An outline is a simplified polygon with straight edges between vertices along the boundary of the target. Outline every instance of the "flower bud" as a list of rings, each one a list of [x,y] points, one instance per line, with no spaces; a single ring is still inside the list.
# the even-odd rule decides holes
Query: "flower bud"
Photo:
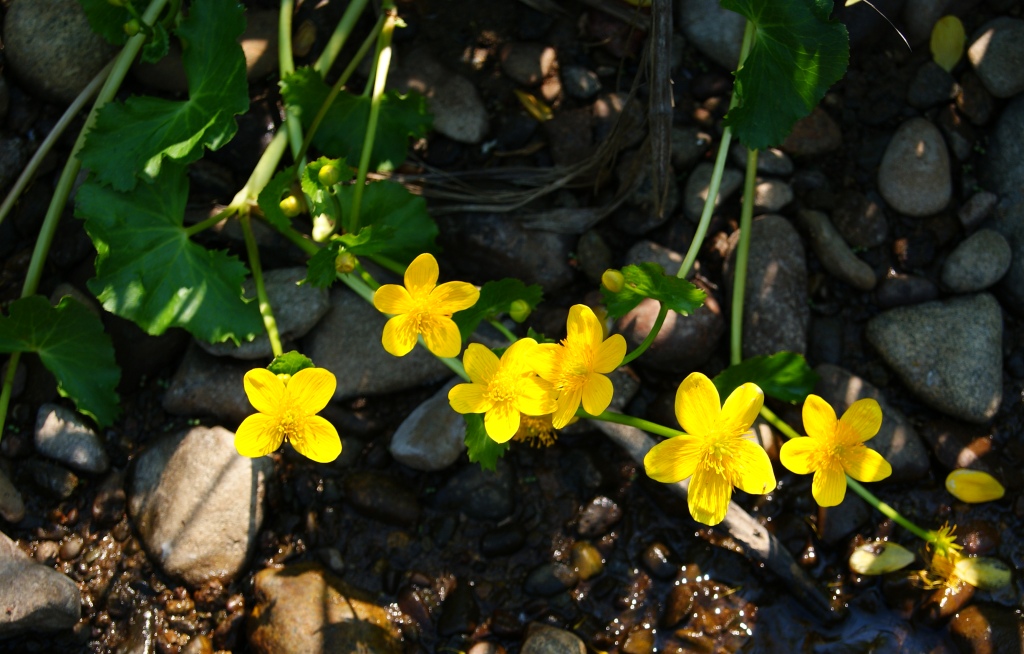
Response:
[[[624,275],[621,271],[614,269],[608,269],[602,274],[601,279],[602,285],[612,293],[618,293],[622,291],[624,287],[625,281]]]
[[[955,572],[958,577],[972,586],[981,589],[998,589],[1011,583],[1012,575],[1011,569],[1001,560],[990,557],[963,557],[958,560],[955,566]]]
[[[969,503],[978,503],[997,500],[1003,497],[1005,493],[1004,487],[990,474],[977,470],[962,468],[952,471],[946,478],[945,485],[948,492],[961,501]]]
[[[280,201],[279,206],[282,212],[289,218],[294,217],[300,214],[302,210],[302,207],[298,199],[293,195],[289,195]]]
[[[141,30],[141,24],[137,19],[133,18],[123,24],[123,29],[126,34],[131,37],[137,35]]]
[[[350,273],[355,270],[358,260],[354,255],[347,251],[342,251],[337,256],[335,260],[335,268],[338,273]]]
[[[882,575],[905,567],[914,561],[915,555],[910,551],[894,542],[880,541],[873,541],[858,546],[851,555],[849,561],[849,567],[856,573],[862,575]]]
[[[508,313],[511,318],[518,323],[522,323],[530,314],[532,310],[529,304],[525,301],[521,299],[517,299],[511,303]]]
[[[328,187],[333,186],[339,182],[341,178],[341,173],[336,166],[328,164],[321,167],[318,173],[318,178],[321,184]]]

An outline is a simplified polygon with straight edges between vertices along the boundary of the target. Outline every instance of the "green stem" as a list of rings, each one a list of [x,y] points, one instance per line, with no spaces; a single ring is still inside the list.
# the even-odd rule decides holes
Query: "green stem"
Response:
[[[576,413],[581,417],[605,421],[618,424],[629,425],[650,433],[670,438],[686,434],[679,430],[671,429],[662,425],[628,415],[610,411],[606,411],[596,416],[588,414],[580,408]]]
[[[378,38],[375,59],[377,61],[373,82],[369,114],[359,164],[347,229],[348,233],[358,233],[360,221],[361,202],[375,138],[383,94],[391,58],[391,40],[397,20],[397,15],[392,0],[384,0],[382,9],[385,13],[385,19]]]
[[[499,321],[495,319],[488,319],[488,323],[501,333],[510,343],[515,343],[519,338]]]
[[[13,390],[13,383],[21,353],[18,351],[13,351],[7,361],[7,370],[3,380],[3,386],[0,390],[0,441],[3,438],[5,422]]]
[[[232,207],[227,207],[208,218],[185,229],[186,237],[190,237],[205,230],[213,227],[231,216],[237,210]]]
[[[748,150],[748,154],[740,226],[740,235],[736,253],[732,303],[731,308],[730,363],[734,365],[742,362],[742,341],[743,313],[750,243],[750,235],[754,205],[754,191],[756,179],[757,150]]]
[[[284,79],[295,71],[292,42],[292,19],[294,12],[294,0],[281,0],[279,15],[278,36],[279,73],[280,79]],[[285,125],[293,157],[297,164],[302,165],[299,155],[303,141],[301,126],[296,110],[292,107],[287,107]]]
[[[314,64],[314,68],[324,79],[347,40],[367,4],[368,0],[353,0],[348,6],[341,20],[336,27],[320,56]],[[352,60],[358,62],[359,56]]]
[[[634,350],[625,356],[620,365],[625,365],[634,360],[646,351],[655,340],[667,316],[668,310],[667,306],[662,303],[654,324],[642,343]]]
[[[400,276],[404,277],[406,266],[388,257],[376,254],[372,255],[367,255],[367,258],[382,267]]]
[[[266,293],[258,249],[252,230],[250,217],[248,212],[243,212],[238,216],[243,232],[248,258],[256,289],[259,308],[275,357],[283,355],[283,350],[277,325],[269,299]]]

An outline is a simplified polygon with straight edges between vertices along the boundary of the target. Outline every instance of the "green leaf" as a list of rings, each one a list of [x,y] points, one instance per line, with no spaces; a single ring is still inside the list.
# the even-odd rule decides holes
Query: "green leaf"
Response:
[[[101,36],[112,45],[121,46],[127,41],[128,36],[123,27],[126,22],[132,18],[131,13],[125,7],[112,4],[106,0],[78,0],[93,31]]]
[[[129,98],[125,103],[111,102],[102,108],[79,156],[84,166],[94,172],[98,179],[120,190],[133,189],[141,174],[155,178],[166,158],[187,164],[201,157],[204,147],[215,150],[227,143],[238,129],[234,116],[248,109],[248,90],[244,57],[238,41],[245,27],[243,8],[233,0],[196,0],[176,33],[182,43],[183,61],[189,88],[189,100],[175,101],[146,96]]]
[[[785,351],[770,355],[755,356],[731,366],[715,377],[713,381],[722,398],[726,398],[731,392],[744,383],[751,382],[757,384],[766,395],[787,402],[794,403],[803,402],[813,389],[819,377],[809,366],[802,355]]]
[[[295,167],[292,166],[275,174],[258,195],[257,203],[266,220],[280,230],[286,230],[291,228],[291,219],[280,209],[280,202],[284,196],[292,193],[292,185],[295,180]]]
[[[160,334],[170,327],[183,327],[197,337],[212,342],[249,340],[264,330],[256,304],[243,299],[242,286],[248,270],[237,258],[222,251],[210,251],[190,240],[183,225],[185,206],[188,194],[188,181],[181,167],[168,165],[152,183],[143,183],[130,193],[121,193],[89,179],[77,192],[76,214],[86,220],[85,227],[97,248],[96,277],[88,284],[108,311],[133,321],[150,334]]]
[[[335,241],[321,249],[307,261],[307,274],[304,282],[319,288],[329,288],[337,278],[337,271],[335,265],[336,258],[341,248],[340,242]]]
[[[338,211],[332,201],[333,189],[329,189],[319,179],[319,173],[322,168],[329,165],[335,168],[339,174],[339,183],[351,180],[354,175],[343,159],[330,159],[326,157],[320,157],[319,159],[308,164],[303,170],[301,177],[301,187],[309,202],[310,215],[316,215],[326,213],[338,224],[341,220],[341,215],[332,215]]]
[[[660,265],[650,262],[626,266],[621,270],[626,281],[622,290],[614,293],[602,285],[601,292],[610,317],[618,319],[633,309],[645,298],[651,298],[659,301],[670,309],[684,315],[690,314],[702,305],[706,296],[704,292],[686,280],[674,276],[666,275]]]
[[[470,462],[480,463],[481,469],[495,471],[497,460],[503,456],[510,446],[509,442],[499,444],[489,437],[486,433],[482,414],[464,414],[466,425],[466,437],[465,441]]]
[[[480,296],[476,304],[469,308],[453,315],[453,319],[458,327],[462,336],[463,342],[467,341],[481,321],[494,318],[508,312],[510,305],[517,300],[524,300],[533,309],[541,302],[543,295],[542,288],[538,285],[532,285],[528,286],[518,279],[508,278],[500,280],[487,282],[481,287]]]
[[[377,170],[393,170],[406,159],[409,139],[427,136],[432,121],[423,96],[414,92],[404,96],[393,92],[387,92],[382,96],[377,128],[369,168]],[[371,98],[342,91],[336,97],[311,142],[320,150],[330,155],[345,157],[348,161],[359,161],[361,155],[370,107]],[[281,83],[281,93],[290,109],[297,110],[304,129],[308,129],[323,103],[327,100],[330,90],[316,71],[306,66],[285,77]]]
[[[276,375],[284,374],[289,375],[293,375],[301,370],[315,367],[312,360],[297,351],[292,351],[278,356],[267,366],[270,371]]]
[[[34,295],[17,300],[10,305],[8,317],[0,316],[0,353],[33,352],[38,354],[44,365],[57,378],[59,394],[73,400],[79,412],[91,417],[102,427],[110,426],[118,415],[118,395],[115,390],[121,373],[115,362],[113,346],[99,319],[83,305],[69,297],[64,297],[55,308],[42,296]]]
[[[808,115],[822,98],[829,87],[843,77],[848,64],[849,46],[846,28],[838,21],[828,20],[833,6],[832,0],[721,0],[721,5],[746,17],[754,25],[754,37],[748,56],[736,74],[735,89],[738,104],[729,111],[725,122],[745,146],[752,149],[761,149],[781,143],[789,133],[796,121]]]
[[[414,195],[400,184],[390,181],[379,181],[365,185],[360,214],[363,228],[372,227],[369,240],[361,243],[354,243],[348,248],[355,255],[377,254],[384,255],[406,264],[420,254],[436,251],[435,240],[438,233],[437,225],[427,212],[426,202],[422,197]],[[350,215],[355,186],[343,186],[338,189],[338,197],[344,212]]]

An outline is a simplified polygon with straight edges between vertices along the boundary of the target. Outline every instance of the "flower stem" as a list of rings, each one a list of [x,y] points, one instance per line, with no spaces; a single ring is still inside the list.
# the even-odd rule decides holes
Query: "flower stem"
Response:
[[[599,415],[595,416],[588,414],[581,408],[577,411],[577,415],[584,418],[595,419],[618,424],[629,425],[650,433],[670,438],[686,434],[684,432],[666,427],[662,425],[628,415],[610,411],[605,411]]]
[[[406,267],[400,263],[388,257],[377,254],[372,255],[366,255],[369,259],[378,265],[400,276],[404,276]]]
[[[252,230],[249,212],[243,212],[238,216],[242,228],[248,257],[256,288],[259,308],[275,357],[283,355],[283,350],[277,325],[269,299],[266,293],[258,249]]]
[[[511,343],[515,343],[519,338],[499,321],[495,319],[489,319],[488,323],[492,325],[497,330]]]
[[[294,0],[281,0],[279,15],[278,36],[279,78],[284,79],[295,71],[292,43],[292,19],[294,12]],[[303,141],[301,123],[294,107],[286,107],[287,116],[285,126],[293,157],[297,164],[302,165],[299,154],[302,148]]]
[[[320,73],[321,77],[325,77],[342,49],[369,0],[353,0],[348,6],[344,14],[335,29],[320,56],[314,64],[314,69]],[[357,62],[362,58],[358,56],[353,58],[353,62]]]
[[[645,338],[636,349],[626,355],[619,365],[625,365],[633,361],[647,350],[656,338],[667,316],[668,310],[666,305],[662,303],[654,324]]]
[[[732,365],[742,362],[742,342],[743,310],[749,253],[756,175],[757,157],[757,150],[748,150],[748,154],[740,226],[740,235],[737,249],[733,287],[733,296],[731,309],[730,359]]]
[[[185,229],[186,237],[190,237],[205,230],[215,226],[231,216],[236,210],[232,207],[226,207],[212,216],[204,220],[194,224]]]

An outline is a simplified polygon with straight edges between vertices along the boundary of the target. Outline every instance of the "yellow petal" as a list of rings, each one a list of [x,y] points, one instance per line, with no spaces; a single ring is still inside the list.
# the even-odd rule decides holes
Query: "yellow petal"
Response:
[[[721,427],[730,431],[747,432],[757,417],[763,403],[763,391],[754,383],[744,383],[733,391],[726,400],[721,410],[719,421]]]
[[[604,375],[592,373],[587,376],[582,389],[582,404],[585,411],[592,415],[598,415],[606,410],[612,401],[614,390],[613,385],[610,379]]]
[[[416,344],[418,333],[415,328],[415,322],[407,315],[397,315],[389,319],[385,325],[382,336],[382,345],[387,352],[398,357],[404,356],[410,352]]]
[[[827,466],[819,469],[814,473],[812,484],[812,494],[816,502],[823,507],[837,506],[844,499],[847,485],[844,470],[839,466]]]
[[[284,382],[266,368],[258,368],[248,371],[245,375],[243,381],[244,390],[250,402],[257,411],[267,414],[277,413],[278,409],[283,401],[286,393]]]
[[[863,442],[875,436],[881,427],[883,417],[881,407],[875,399],[865,398],[855,402],[845,411],[838,424],[841,431],[846,431],[855,437],[855,442]],[[846,440],[841,433],[841,440]]]
[[[665,483],[675,483],[693,475],[700,461],[701,439],[689,436],[677,436],[658,443],[647,453],[644,459],[644,464],[647,475],[654,480]]]
[[[580,405],[582,398],[582,387],[574,387],[562,391],[557,398],[557,408],[553,415],[552,421],[555,428],[560,429],[567,425],[571,419],[575,416],[576,412]]]
[[[514,343],[502,354],[501,363],[502,368],[510,374],[532,374],[533,370],[532,361],[535,351],[538,345],[534,339],[530,338],[521,338]]]
[[[461,414],[483,413],[490,409],[495,403],[487,396],[487,386],[479,383],[463,383],[455,386],[448,392],[448,398],[453,410]]]
[[[467,348],[463,360],[464,366],[468,375],[474,383],[487,385],[499,369],[499,359],[489,348],[477,343],[470,343]]]
[[[278,422],[276,418],[261,413],[257,413],[246,418],[237,429],[234,440],[236,449],[240,455],[252,458],[263,456],[275,451],[282,445],[283,437],[278,428]]]
[[[567,321],[567,340],[571,342],[579,342],[591,345],[595,347],[601,344],[604,335],[601,323],[590,307],[582,304],[576,304],[571,307]]]
[[[817,439],[830,437],[834,434],[837,427],[837,422],[834,410],[825,400],[818,396],[811,394],[806,398],[803,408],[803,421],[805,433],[810,437]]]
[[[431,316],[423,325],[423,334],[424,342],[428,350],[437,356],[445,358],[457,357],[462,349],[462,339],[458,328],[452,319],[442,316]]]
[[[712,432],[716,428],[721,410],[720,397],[717,390],[711,380],[701,373],[694,372],[687,376],[680,385],[677,391],[675,399],[675,412],[677,419],[685,432],[695,435],[705,435]]]
[[[435,258],[430,253],[423,253],[415,258],[407,267],[404,277],[405,286],[414,299],[428,295],[435,287],[439,274],[438,265]]]
[[[327,463],[336,459],[340,454],[342,447],[338,432],[332,424],[321,416],[310,416],[306,421],[304,427],[290,437],[290,443],[302,455],[314,461],[321,463]]]
[[[492,439],[499,443],[507,442],[518,430],[520,423],[520,412],[515,409],[511,402],[499,402],[486,412],[484,418],[485,430]]]
[[[930,48],[934,61],[947,72],[951,72],[962,57],[966,38],[965,29],[959,18],[953,15],[948,15],[939,19],[935,24],[932,31],[930,41]]]
[[[993,590],[1008,585],[1012,580],[1012,570],[1001,560],[990,557],[963,557],[958,560],[955,566],[956,575],[976,588]]]
[[[780,451],[780,460],[784,467],[797,474],[808,474],[815,471],[815,461],[819,446],[815,439],[807,437],[799,437],[785,442]]]
[[[562,362],[564,355],[564,347],[558,344],[547,343],[538,345],[531,354],[530,364],[534,371],[542,378],[550,382],[555,382],[560,378]]]
[[[407,290],[402,286],[394,284],[388,284],[378,288],[373,297],[373,303],[375,308],[382,313],[391,314],[402,314],[410,312],[416,306],[412,298]]]
[[[863,445],[858,445],[847,449],[842,461],[843,466],[847,474],[855,480],[863,482],[875,482],[880,481],[890,476],[892,472],[891,465],[881,454]]]
[[[849,567],[856,573],[869,576],[886,574],[903,568],[915,561],[915,555],[905,548],[891,541],[874,541],[858,545],[849,558]]]
[[[624,337],[618,334],[614,334],[602,343],[597,346],[594,357],[593,370],[599,373],[609,373],[618,368],[625,356],[627,347]]]
[[[480,291],[471,284],[464,282],[454,281],[439,285],[429,293],[430,311],[450,315],[458,311],[464,310],[474,305],[479,298]]]
[[[732,492],[732,486],[728,479],[723,475],[706,466],[698,466],[690,482],[688,492],[688,507],[693,518],[697,521],[710,526],[714,526],[723,520],[727,512]]]
[[[769,457],[766,452],[761,446],[743,437],[735,443],[730,463],[734,484],[743,491],[752,494],[766,494],[776,489],[776,480]]]
[[[551,384],[536,377],[521,380],[518,388],[519,394],[515,400],[515,408],[522,413],[531,416],[541,416],[553,413],[558,408],[555,399],[555,392]]]
[[[299,371],[287,382],[287,390],[292,401],[296,404],[308,415],[315,414],[324,409],[332,398],[336,388],[336,379],[334,374],[323,368],[308,368]]]
[[[997,500],[1003,497],[1006,489],[992,476],[982,471],[962,468],[950,472],[946,479],[945,484],[947,491],[959,500],[970,503],[977,503]]]

